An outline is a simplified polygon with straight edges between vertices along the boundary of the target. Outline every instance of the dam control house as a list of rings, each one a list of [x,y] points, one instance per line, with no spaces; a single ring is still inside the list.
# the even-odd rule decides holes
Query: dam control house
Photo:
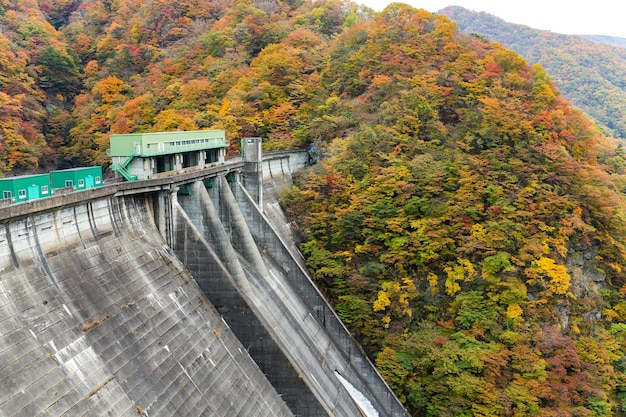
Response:
[[[200,130],[198,131],[185,131],[127,134],[111,134],[108,154],[112,159],[112,169],[129,181],[158,178],[159,174],[171,171],[178,171],[188,168],[199,167],[224,162],[225,150],[229,143],[226,139],[224,130]]]

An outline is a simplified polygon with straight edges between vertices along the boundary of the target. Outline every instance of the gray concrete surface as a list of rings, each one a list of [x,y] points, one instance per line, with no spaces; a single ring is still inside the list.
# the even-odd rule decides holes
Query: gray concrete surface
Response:
[[[190,196],[178,196],[180,205],[177,212],[175,252],[188,268],[207,296],[216,307],[288,405],[295,415],[304,416],[332,416],[324,409],[272,335],[274,323],[269,325],[264,317],[258,314],[249,300],[257,290],[251,284],[244,270],[241,258],[231,243],[231,236],[225,226],[230,230],[236,222],[229,216],[226,221],[221,221],[217,209],[201,184],[196,183]],[[254,251],[257,247],[248,247],[246,251]],[[222,199],[220,205],[225,206],[226,199]]]
[[[84,204],[32,215],[0,225],[0,405],[0,416],[137,416],[287,416],[293,415],[242,345],[206,298],[183,264],[163,241],[142,198],[123,197],[92,200]]]

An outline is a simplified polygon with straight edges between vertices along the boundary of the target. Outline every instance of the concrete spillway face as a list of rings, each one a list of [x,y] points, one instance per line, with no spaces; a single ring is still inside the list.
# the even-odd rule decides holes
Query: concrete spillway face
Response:
[[[208,415],[213,416],[293,416],[291,412],[172,251],[167,247],[151,221],[144,200],[126,197],[96,200],[81,205],[13,220],[0,226],[0,374],[0,415],[13,416],[57,415],[168,416]]]
[[[220,204],[222,219],[227,219],[231,229],[232,245],[240,255],[240,261],[246,273],[247,285],[255,290],[251,293],[241,293],[249,307],[264,325],[276,343],[298,370],[307,384],[326,408],[329,414],[335,416],[350,416],[358,412],[354,401],[336,375],[333,369],[349,367],[341,350],[335,345],[334,341],[304,302],[300,298],[280,269],[269,269],[272,264],[270,259],[265,260],[258,249],[249,229],[250,224],[244,217],[230,188],[224,179],[219,188]],[[199,199],[208,204],[211,200],[200,195]],[[215,216],[215,209],[205,211]],[[205,190],[199,188],[198,193],[204,194]],[[268,244],[269,240],[265,239],[263,243]],[[222,242],[214,242],[220,246]],[[346,374],[354,374],[350,370]]]
[[[266,321],[267,313],[259,314],[257,305],[262,302],[256,288],[251,290],[247,275],[242,264],[250,265],[230,243],[230,239],[210,198],[205,195],[206,191],[201,185],[195,184],[191,195],[179,196],[180,208],[178,214],[175,251],[184,262],[209,299],[216,305],[218,309],[279,393],[296,415],[320,417],[329,415],[320,404],[305,383],[300,374],[292,365],[268,330],[272,327]],[[248,250],[257,250],[248,246]],[[228,186],[225,181],[222,185]]]

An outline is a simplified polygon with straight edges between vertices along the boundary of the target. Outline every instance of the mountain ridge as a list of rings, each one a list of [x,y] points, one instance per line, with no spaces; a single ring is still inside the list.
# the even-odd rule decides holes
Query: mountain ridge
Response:
[[[626,38],[622,37],[609,36],[603,35],[590,35],[580,34],[576,36],[579,36],[598,43],[608,44],[606,45],[621,47],[626,48]]]
[[[522,55],[531,63],[540,63],[552,78],[563,95],[575,105],[584,111],[601,124],[607,134],[622,138],[626,137],[626,85],[623,78],[626,73],[626,49],[605,43],[599,43],[585,36],[560,34],[548,31],[533,29],[529,26],[513,24],[485,12],[474,12],[457,6],[442,9],[438,12],[456,21],[463,33],[476,33],[498,42]]]

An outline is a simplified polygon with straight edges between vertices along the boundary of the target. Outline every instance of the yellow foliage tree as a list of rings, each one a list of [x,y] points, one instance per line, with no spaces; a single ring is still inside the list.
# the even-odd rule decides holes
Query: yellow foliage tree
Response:
[[[447,278],[445,282],[446,290],[447,294],[452,296],[458,292],[461,288],[459,282],[464,281],[468,282],[473,280],[477,275],[476,271],[471,261],[470,261],[461,257],[456,265],[446,267],[444,270],[447,274]]]
[[[377,297],[372,307],[375,312],[386,311],[386,315],[383,319],[383,324],[386,329],[388,327],[392,316],[397,317],[412,317],[413,313],[411,306],[411,301],[417,297],[418,291],[413,281],[410,278],[406,277],[396,281],[384,281],[381,285],[382,289],[378,291]]]
[[[570,285],[571,278],[565,266],[563,265],[556,264],[552,258],[542,257],[532,262],[531,268],[526,269],[526,274],[529,278],[529,284],[541,284],[549,291],[555,294],[563,295],[568,292]]]

